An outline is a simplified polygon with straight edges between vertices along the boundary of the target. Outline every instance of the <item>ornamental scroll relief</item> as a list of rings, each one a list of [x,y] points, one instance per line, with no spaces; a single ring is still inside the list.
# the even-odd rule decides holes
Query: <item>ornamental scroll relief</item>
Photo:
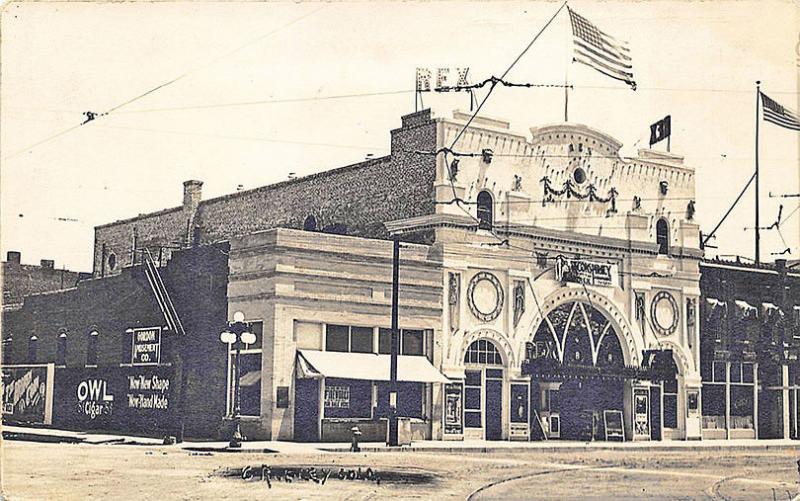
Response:
[[[525,310],[525,282],[520,280],[515,280],[513,288],[513,326],[516,328]]]
[[[448,302],[451,334],[457,332],[460,326],[459,318],[460,316],[459,300],[460,296],[460,273],[450,272],[448,274]]]

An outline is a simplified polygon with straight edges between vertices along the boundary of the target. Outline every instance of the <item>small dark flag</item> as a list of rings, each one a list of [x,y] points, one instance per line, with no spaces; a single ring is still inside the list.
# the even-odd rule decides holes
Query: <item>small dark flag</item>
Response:
[[[785,108],[761,92],[762,107],[763,111],[763,118],[767,121],[791,130],[800,131],[800,119],[797,114]]]
[[[651,132],[650,140],[649,142],[650,146],[661,141],[665,139],[671,135],[671,115],[666,116],[666,117],[650,126]]]

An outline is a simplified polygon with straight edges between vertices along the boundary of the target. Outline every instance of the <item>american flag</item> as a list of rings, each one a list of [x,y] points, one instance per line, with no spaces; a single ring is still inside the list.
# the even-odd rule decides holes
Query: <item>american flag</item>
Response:
[[[800,131],[800,119],[797,114],[785,108],[761,92],[762,107],[763,113],[763,118],[767,121],[791,130]]]
[[[633,78],[630,54],[627,42],[619,41],[613,37],[603,32],[588,20],[568,8],[572,28],[574,44],[574,55],[573,60],[584,64],[610,77],[627,83],[632,89],[636,91],[636,84]]]

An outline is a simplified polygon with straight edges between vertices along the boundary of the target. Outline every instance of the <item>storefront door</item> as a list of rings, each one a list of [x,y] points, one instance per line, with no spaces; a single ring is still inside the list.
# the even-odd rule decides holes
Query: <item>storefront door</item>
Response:
[[[485,405],[486,412],[485,417],[485,436],[486,440],[502,440],[502,406],[503,384],[503,371],[500,369],[485,369],[485,376],[486,378]]]
[[[312,442],[319,441],[319,410],[320,400],[319,402],[320,382],[318,379],[303,379],[299,378],[295,380],[295,402],[294,425],[294,440],[304,442]]]

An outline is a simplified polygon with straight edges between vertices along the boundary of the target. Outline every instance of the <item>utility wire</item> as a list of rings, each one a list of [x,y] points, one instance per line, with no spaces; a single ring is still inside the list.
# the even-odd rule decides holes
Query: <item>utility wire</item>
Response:
[[[713,230],[706,236],[704,241],[701,243],[701,247],[705,246],[724,222],[725,220],[735,207],[738,203],[741,198],[747,190],[756,177],[755,171],[733,203]]]
[[[415,90],[398,90],[396,91],[388,91],[365,93],[344,94],[338,95],[305,97],[277,99],[246,101],[200,105],[193,105],[170,107],[129,110],[118,112],[122,114],[145,113],[154,112],[184,110],[207,109],[230,107],[273,104],[306,102],[332,100],[367,97],[405,94],[415,92]]]
[[[317,13],[327,6],[324,5],[320,8],[296,18],[288,23],[278,27],[261,36],[235,48],[232,50],[215,58],[203,65],[187,70],[182,74],[163,83],[156,86],[149,90],[115,106],[102,113],[98,113],[87,111],[83,113],[86,117],[84,121],[43,139],[23,149],[13,153],[4,158],[6,160],[13,158],[22,153],[27,152],[40,145],[46,143],[93,121],[98,117],[107,115],[142,98],[178,81],[188,75],[194,72],[207,67],[224,58],[246,47],[262,40],[312,15]]]
[[[237,140],[256,141],[275,143],[303,145],[355,149],[373,151],[383,151],[387,149],[368,146],[313,142],[289,140],[277,139],[264,137],[244,136],[238,136],[186,131],[155,129],[132,127],[122,126],[96,125],[96,127],[107,129],[127,130],[147,132],[173,134],[204,137],[208,137]]]

